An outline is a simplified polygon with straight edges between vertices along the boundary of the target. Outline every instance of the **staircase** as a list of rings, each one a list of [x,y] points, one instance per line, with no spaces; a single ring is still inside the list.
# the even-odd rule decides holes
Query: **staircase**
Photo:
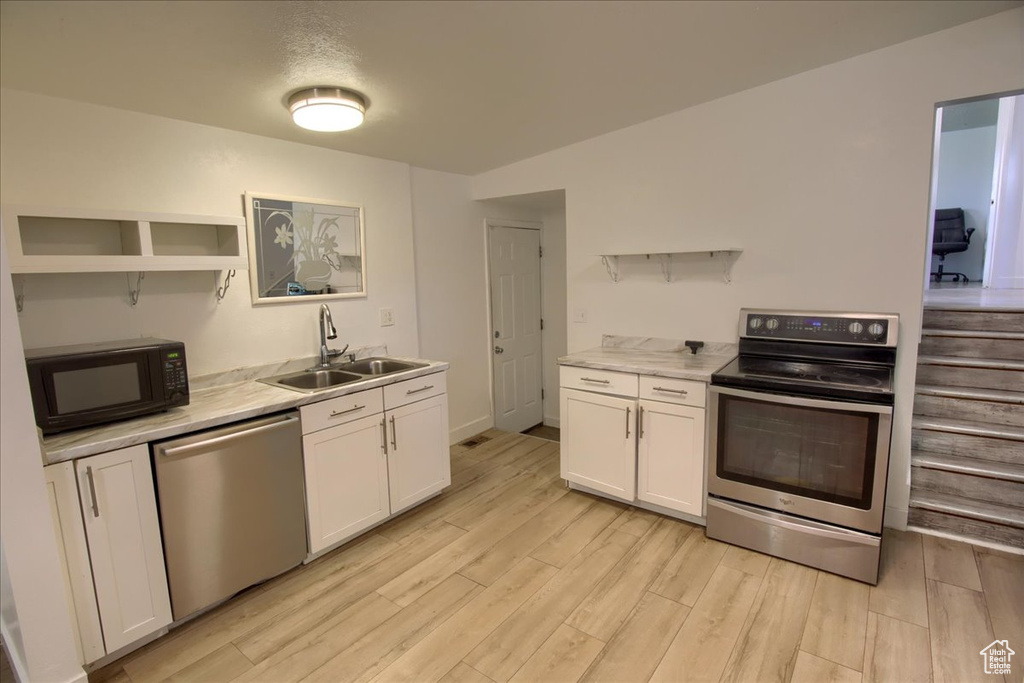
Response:
[[[925,307],[922,340],[919,351],[912,435],[912,466],[909,526],[1024,549],[1024,311]]]

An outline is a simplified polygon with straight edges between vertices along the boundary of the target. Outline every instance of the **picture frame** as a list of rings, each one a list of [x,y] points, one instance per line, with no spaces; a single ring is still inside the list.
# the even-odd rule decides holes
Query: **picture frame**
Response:
[[[276,304],[366,297],[365,230],[362,205],[341,201],[281,195],[261,192],[244,192],[249,256],[250,289],[253,304]]]

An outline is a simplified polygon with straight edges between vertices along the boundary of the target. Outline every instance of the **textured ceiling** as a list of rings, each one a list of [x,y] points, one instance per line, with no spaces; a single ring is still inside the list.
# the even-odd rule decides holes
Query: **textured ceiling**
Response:
[[[741,90],[1024,4],[1017,1],[613,2],[52,2],[4,0],[0,5],[0,82],[3,86],[405,162],[423,167],[462,173],[477,173]],[[284,107],[288,93],[313,85],[339,85],[363,92],[371,102],[365,126],[345,133],[312,133],[293,126]]]

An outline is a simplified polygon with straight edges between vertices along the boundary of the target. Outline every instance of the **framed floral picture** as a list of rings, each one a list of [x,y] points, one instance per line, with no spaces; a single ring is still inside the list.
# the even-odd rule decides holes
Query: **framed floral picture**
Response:
[[[366,289],[363,211],[361,206],[337,201],[284,196],[249,192],[244,195],[249,244],[251,293],[254,304],[306,301],[316,299],[366,297]]]

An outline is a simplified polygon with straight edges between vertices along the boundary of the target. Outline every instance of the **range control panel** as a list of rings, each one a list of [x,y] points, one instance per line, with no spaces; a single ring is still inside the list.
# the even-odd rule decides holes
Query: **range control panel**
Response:
[[[895,346],[898,317],[894,315],[848,314],[836,314],[812,312],[779,312],[743,309],[741,313],[741,337],[816,342],[841,343],[863,345]]]

